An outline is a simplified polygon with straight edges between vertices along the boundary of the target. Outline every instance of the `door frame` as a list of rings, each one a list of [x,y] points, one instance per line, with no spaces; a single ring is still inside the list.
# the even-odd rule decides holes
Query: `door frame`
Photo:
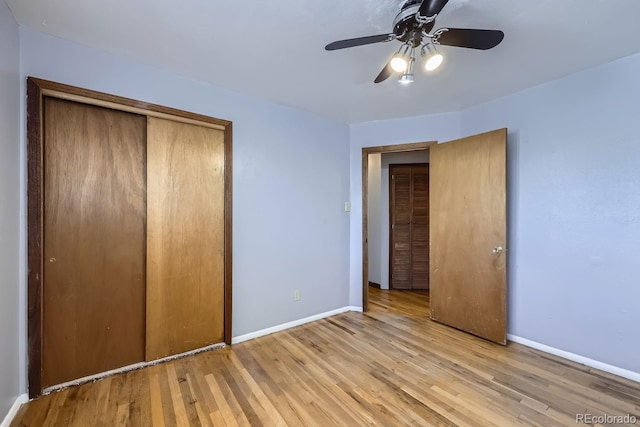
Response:
[[[428,142],[420,142],[381,146],[367,147],[362,147],[362,306],[363,312],[368,311],[368,290],[369,286],[368,277],[368,185],[368,158],[369,154],[373,154],[380,153],[380,154],[429,150],[429,147],[437,143],[437,141],[430,141]]]
[[[39,396],[42,392],[43,303],[44,241],[43,225],[44,193],[43,170],[44,142],[44,97],[56,98],[143,115],[168,119],[180,122],[222,130],[224,134],[224,267],[224,342],[230,345],[232,337],[232,122],[149,103],[31,77],[27,77],[27,257],[28,276],[27,281],[28,365],[28,380],[29,396],[33,398]]]

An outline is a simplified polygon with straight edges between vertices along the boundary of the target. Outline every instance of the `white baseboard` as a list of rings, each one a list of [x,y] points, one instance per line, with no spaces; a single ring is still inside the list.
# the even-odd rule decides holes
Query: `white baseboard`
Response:
[[[640,382],[640,373],[632,371],[595,360],[566,351],[552,347],[514,335],[508,334],[507,336],[508,340],[548,353],[591,367],[622,377],[635,381]]]
[[[338,309],[300,319],[257,331],[232,338],[232,344],[237,344],[249,340],[284,330],[328,317],[350,311],[358,311],[362,312],[362,307],[347,306]]]
[[[9,411],[0,425],[0,427],[9,427],[20,407],[20,406],[28,401],[28,396],[26,393],[17,397],[15,401],[11,407]]]

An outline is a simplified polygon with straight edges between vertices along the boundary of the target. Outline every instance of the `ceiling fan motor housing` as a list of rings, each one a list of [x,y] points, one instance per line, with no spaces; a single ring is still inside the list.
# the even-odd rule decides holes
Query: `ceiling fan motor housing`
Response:
[[[401,42],[410,44],[414,48],[421,45],[423,35],[423,31],[428,33],[434,27],[434,21],[423,24],[416,19],[416,15],[422,2],[421,0],[408,0],[402,7],[400,11],[394,20],[393,25],[393,32]]]

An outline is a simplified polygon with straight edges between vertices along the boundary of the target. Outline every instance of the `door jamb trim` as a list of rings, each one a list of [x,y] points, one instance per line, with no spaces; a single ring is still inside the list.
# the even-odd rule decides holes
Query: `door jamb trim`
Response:
[[[365,147],[362,148],[362,308],[365,313],[368,309],[368,211],[368,155],[378,153],[391,153],[408,152],[428,150],[430,146],[437,144],[437,140],[436,141],[420,142],[392,145]]]

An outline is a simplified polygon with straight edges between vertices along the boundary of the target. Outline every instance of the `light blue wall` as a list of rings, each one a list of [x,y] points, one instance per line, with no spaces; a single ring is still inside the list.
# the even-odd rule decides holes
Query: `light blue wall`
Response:
[[[508,127],[509,301],[509,334],[640,374],[640,311],[637,306],[640,299],[640,79],[640,54],[607,64],[451,115],[355,124],[351,126],[351,189],[354,208],[360,203],[361,147],[436,139],[441,142],[498,128]],[[351,304],[359,306],[361,299],[361,212],[354,210],[351,220],[351,259],[350,292]]]
[[[343,208],[349,192],[348,125],[311,114],[226,90],[143,65],[130,60],[21,28],[22,65],[24,74],[230,120],[233,125],[233,335],[238,336],[348,305],[349,219]],[[294,289],[300,289],[301,301],[294,302]]]
[[[19,64],[19,33],[18,26],[5,2],[0,0],[0,243],[0,422],[16,399],[23,391],[20,386],[21,375],[20,364],[20,334],[19,319],[24,310],[19,309],[21,287],[20,282],[20,226],[21,222],[20,185],[20,125],[19,114],[20,96]]]
[[[635,55],[463,111],[461,119],[463,135],[504,127],[509,129],[510,224],[509,267],[510,272],[509,315],[509,333],[635,372],[640,371],[640,217],[640,55]]]

